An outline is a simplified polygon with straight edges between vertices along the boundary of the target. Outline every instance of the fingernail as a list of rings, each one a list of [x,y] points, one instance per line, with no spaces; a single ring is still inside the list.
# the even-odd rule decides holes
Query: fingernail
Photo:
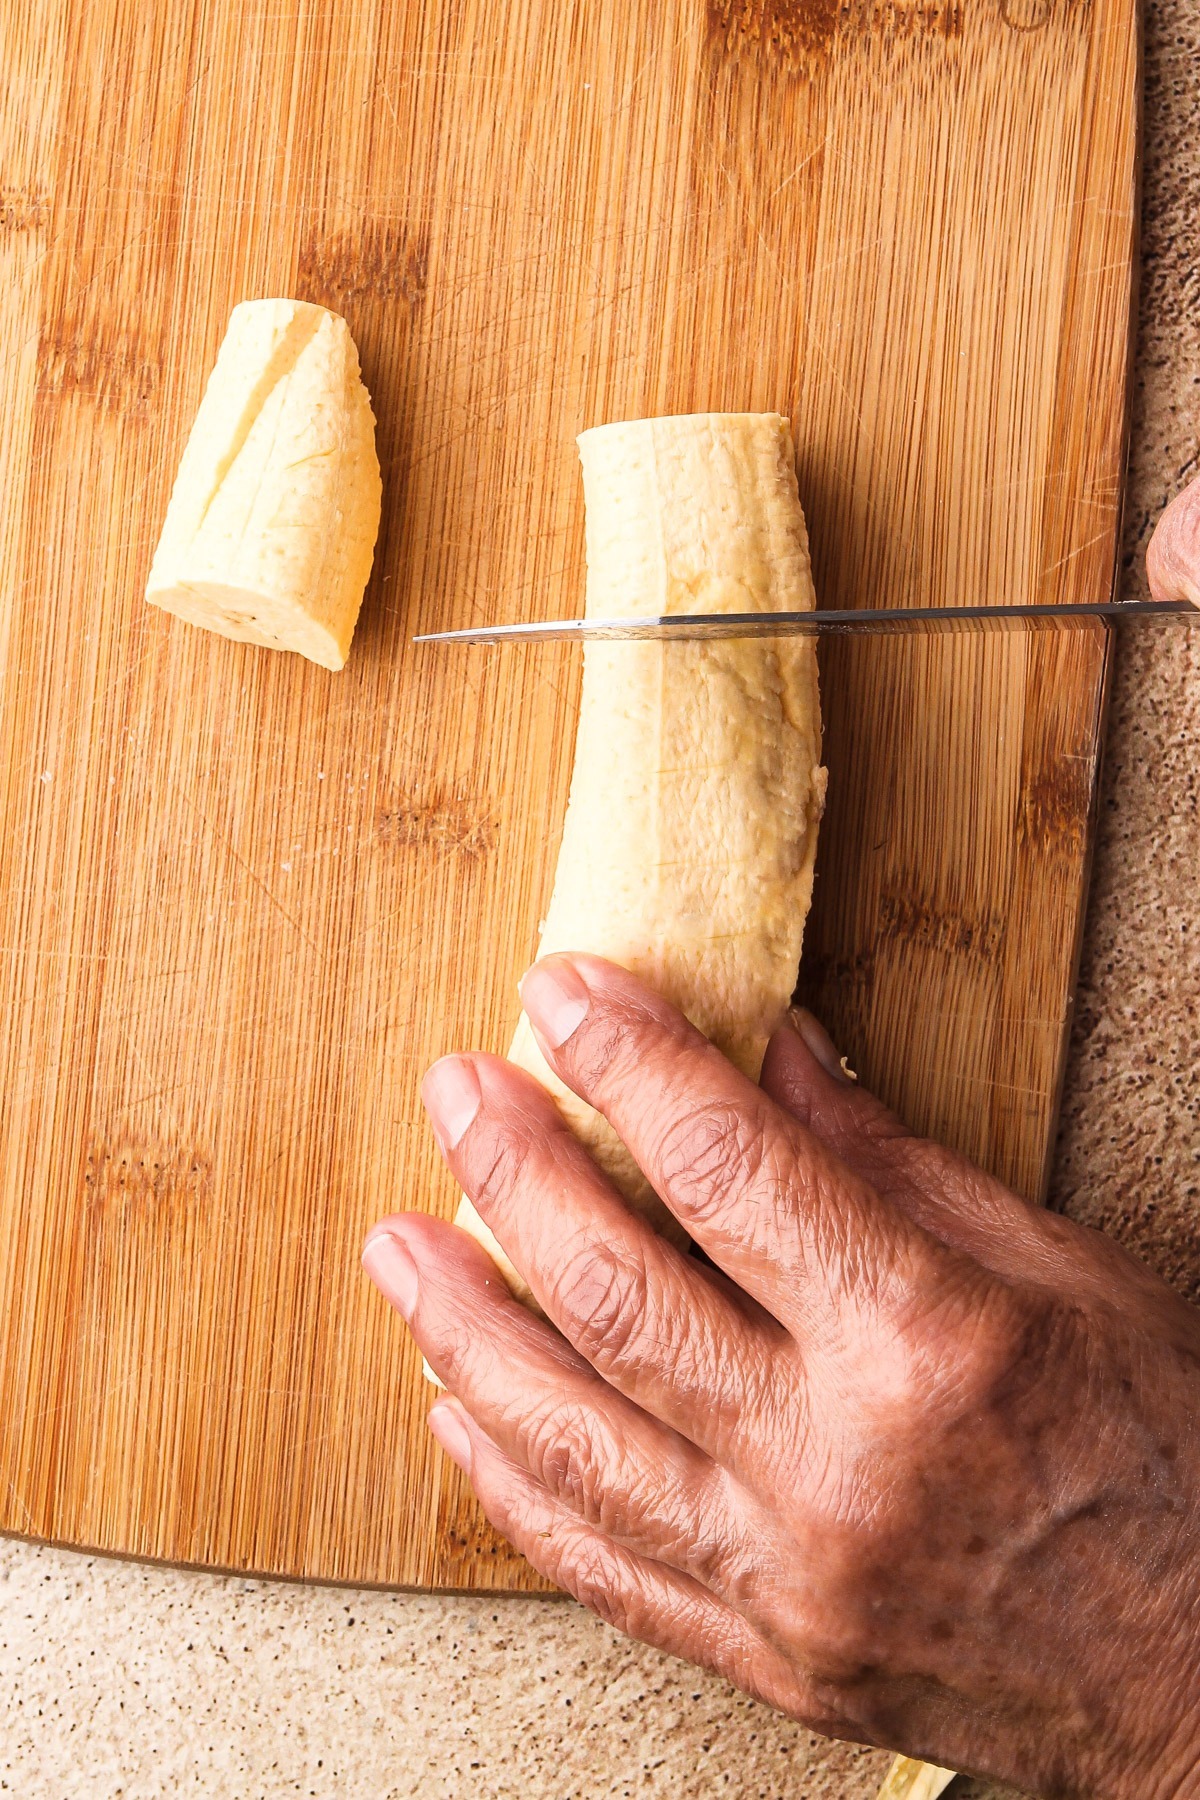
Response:
[[[429,1428],[445,1453],[468,1475],[471,1468],[471,1440],[455,1405],[449,1402],[440,1402],[433,1407],[428,1416]]]
[[[421,1097],[430,1118],[438,1143],[445,1152],[455,1149],[478,1112],[481,1101],[481,1091],[478,1079],[471,1063],[463,1057],[451,1056],[441,1059],[429,1069],[422,1084]]]
[[[843,1082],[849,1082],[852,1078],[841,1056],[828,1033],[815,1017],[805,1009],[796,1007],[792,1015],[796,1028],[810,1053],[831,1076]]]
[[[587,1014],[590,1002],[589,992],[573,966],[563,957],[533,965],[519,985],[521,1001],[530,1022],[552,1050],[560,1048],[574,1032]]]
[[[369,1238],[362,1252],[362,1264],[369,1276],[384,1295],[406,1320],[410,1321],[415,1310],[418,1294],[418,1273],[416,1263],[406,1245],[393,1233],[385,1230]]]

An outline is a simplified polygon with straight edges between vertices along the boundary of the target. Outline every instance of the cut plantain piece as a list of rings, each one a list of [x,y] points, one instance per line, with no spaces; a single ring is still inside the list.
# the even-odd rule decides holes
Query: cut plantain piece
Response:
[[[380,520],[381,484],[375,445],[375,421],[347,322],[322,307],[289,299],[247,301],[235,307],[183,455],[145,593],[149,603],[230,639],[296,652],[330,670],[344,666],[369,574]]]

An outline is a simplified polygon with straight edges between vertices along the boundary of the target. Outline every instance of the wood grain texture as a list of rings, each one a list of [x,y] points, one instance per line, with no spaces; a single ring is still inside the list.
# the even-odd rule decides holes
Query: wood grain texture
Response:
[[[512,0],[161,0],[37,0],[0,21],[0,402],[3,769],[0,779],[0,1527],[68,1542],[240,1569],[433,1586],[530,1586],[528,1571],[487,1532],[420,1424],[426,1402],[414,1349],[357,1269],[364,1229],[391,1207],[456,1205],[419,1116],[418,1077],[443,1049],[506,1044],[550,881],[569,772],[578,671],[571,651],[415,652],[413,630],[575,612],[581,595],[582,518],[573,435],[604,419],[707,408],[779,408],[793,417],[820,592],[827,605],[1104,597],[1116,559],[1135,196],[1137,35],[1133,0]],[[831,787],[804,985],[864,1075],[907,1114],[1038,1195],[1050,1145],[1085,884],[1108,648],[1092,631],[1049,639],[828,647],[823,666]],[[340,675],[213,638],[150,611],[139,596],[175,465],[232,304],[291,293],[346,313],[377,408],[386,500],[377,563],[349,667]]]

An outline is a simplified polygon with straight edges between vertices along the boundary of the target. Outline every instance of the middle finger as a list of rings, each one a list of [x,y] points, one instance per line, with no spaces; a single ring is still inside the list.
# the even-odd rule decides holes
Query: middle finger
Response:
[[[802,1347],[843,1328],[845,1317],[858,1310],[883,1315],[910,1307],[914,1278],[929,1273],[941,1247],[881,1197],[743,1074],[669,1004],[620,967],[591,956],[556,954],[533,966],[521,983],[524,1008],[551,1069],[613,1126],[656,1191],[685,1229],[723,1270],[786,1326]]]
[[[777,1417],[780,1399],[799,1388],[796,1349],[781,1327],[718,1275],[678,1251],[627,1206],[566,1126],[553,1100],[531,1076],[498,1058],[476,1055],[444,1059],[428,1075],[423,1093],[435,1121],[451,1112],[438,1093],[448,1083],[469,1096],[475,1112],[452,1144],[441,1134],[442,1147],[451,1168],[552,1322],[609,1384],[716,1458],[736,1468],[743,1458],[749,1431],[767,1408]]]

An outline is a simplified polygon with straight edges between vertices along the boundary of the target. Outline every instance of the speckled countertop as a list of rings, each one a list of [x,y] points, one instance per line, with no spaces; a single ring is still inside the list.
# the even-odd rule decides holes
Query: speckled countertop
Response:
[[[691,1800],[726,1794],[739,1800],[854,1800],[873,1794],[886,1758],[822,1741],[673,1660],[625,1642],[567,1601],[437,1598],[338,1591],[179,1573],[0,1542],[0,1792],[28,1799],[132,1800],[190,1792],[246,1800],[294,1794],[344,1799],[600,1800],[626,1795]],[[1055,1203],[1119,1236],[1185,1290],[1200,1299],[1200,820],[1200,644],[1157,633],[1123,646],[1116,673],[1097,860],[1054,1186]],[[1142,553],[1157,514],[1200,463],[1200,0],[1152,0],[1147,21],[1145,196],[1141,328],[1126,556],[1129,590],[1142,585]],[[1000,1800],[1005,1789],[963,1782],[963,1800]]]

